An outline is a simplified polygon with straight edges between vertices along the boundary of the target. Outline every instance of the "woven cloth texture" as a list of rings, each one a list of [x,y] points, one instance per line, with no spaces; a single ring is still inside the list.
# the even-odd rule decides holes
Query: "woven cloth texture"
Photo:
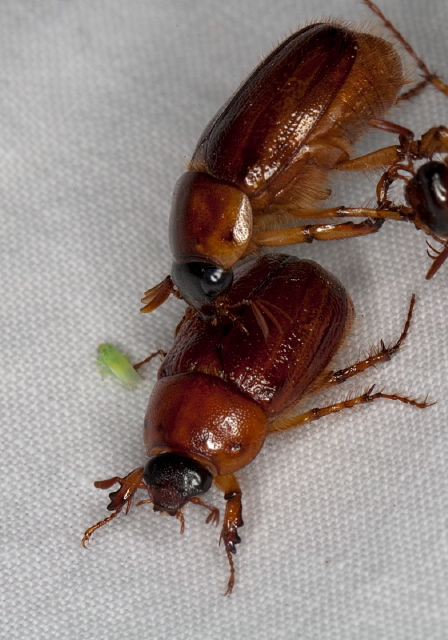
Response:
[[[382,339],[390,343],[400,335],[412,291],[418,298],[407,345],[392,361],[305,403],[304,407],[321,406],[363,391],[370,386],[438,402],[424,411],[385,400],[270,438],[256,460],[239,474],[243,492],[245,525],[236,557],[236,585],[231,598],[223,598],[229,570],[217,529],[204,523],[205,512],[192,504],[185,509],[186,531],[181,537],[177,519],[155,515],[149,506],[134,508],[95,534],[87,551],[79,544],[84,530],[106,515],[107,493],[93,488],[93,481],[127,473],[145,462],[141,428],[148,397],[156,379],[157,363],[147,366],[141,386],[131,392],[111,378],[101,379],[95,366],[97,344],[110,341],[137,362],[156,349],[168,347],[185,305],[173,299],[150,316],[139,314],[139,298],[170,271],[167,219],[172,191],[204,126],[243,79],[274,46],[295,29],[331,16],[383,32],[375,17],[357,0],[244,0],[127,0],[40,0],[2,0],[0,24],[0,296],[0,455],[4,500],[1,522],[0,638],[152,639],[230,638],[336,640],[447,640],[448,632],[447,464],[448,460],[448,266],[429,283],[423,279],[429,264],[424,235],[408,224],[387,223],[375,236],[337,243],[317,243],[284,250],[317,261],[339,277],[353,298],[358,320],[339,364],[350,364]],[[383,9],[433,69],[446,74],[448,10],[446,0],[380,2]],[[431,126],[447,123],[448,99],[431,89],[391,114],[391,118],[420,134]],[[335,175],[330,205],[373,205],[375,175]],[[391,143],[392,136],[380,132],[367,135],[357,147],[358,155]],[[223,496],[213,488],[206,501],[223,508]],[[418,76],[411,59],[404,57],[409,78]]]

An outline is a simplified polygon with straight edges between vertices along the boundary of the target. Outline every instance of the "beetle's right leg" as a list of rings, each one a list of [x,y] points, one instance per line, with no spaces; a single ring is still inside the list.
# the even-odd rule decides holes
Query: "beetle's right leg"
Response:
[[[94,482],[94,486],[101,489],[107,489],[119,482],[120,488],[116,491],[109,494],[110,502],[106,509],[114,512],[112,515],[100,521],[86,530],[82,539],[82,545],[85,547],[94,531],[113,519],[122,511],[123,507],[126,507],[125,514],[129,512],[135,492],[139,489],[147,489],[147,485],[143,482],[143,467],[139,467],[123,478],[119,477],[114,477],[107,480]]]
[[[392,33],[398,42],[404,47],[407,52],[414,60],[422,73],[424,79],[405,93],[399,97],[399,101],[407,100],[417,95],[426,85],[431,84],[444,95],[448,96],[448,85],[444,82],[436,75],[430,72],[427,66],[401,34],[385,16],[375,4],[370,0],[364,0],[364,2],[382,21],[385,25]]]
[[[363,395],[326,406],[314,408],[298,416],[288,417],[281,417],[272,423],[268,429],[272,432],[286,430],[314,421],[332,413],[335,413],[347,408],[352,408],[358,405],[374,401],[381,398],[400,401],[424,409],[432,404],[427,402],[427,398],[421,401],[394,394],[386,394],[382,392],[372,393],[374,387],[372,386]],[[327,373],[310,389],[311,393],[342,382],[355,375],[364,371],[368,368],[382,362],[390,360],[391,356],[400,349],[408,333],[416,297],[412,295],[407,317],[403,330],[398,340],[388,348],[381,341],[381,349],[364,360],[358,362],[347,368]]]
[[[380,343],[380,348],[365,359],[339,370],[326,372],[323,377],[319,378],[311,388],[312,393],[326,388],[335,384],[339,384],[356,375],[363,372],[367,369],[380,363],[389,361],[394,354],[401,348],[407,336],[410,327],[413,311],[415,304],[415,295],[413,294],[410,301],[408,312],[404,327],[401,334],[395,343],[387,347],[382,339]]]
[[[165,302],[171,294],[176,295],[177,291],[170,276],[167,276],[162,282],[145,292],[145,296],[140,301],[146,305],[140,309],[141,313],[150,313]]]
[[[241,542],[240,538],[237,531],[239,527],[243,526],[242,513],[242,492],[238,482],[234,474],[227,474],[222,476],[218,476],[214,478],[215,485],[224,492],[224,497],[226,501],[226,506],[220,540],[224,542],[226,552],[230,568],[230,575],[227,588],[225,595],[230,595],[234,586],[235,572],[234,564],[232,554],[236,553],[235,545]]]
[[[165,358],[167,352],[161,349],[157,350],[159,351],[154,352],[142,361],[134,365],[133,366],[135,370],[138,370],[140,367],[149,362],[155,357],[159,355],[161,356],[162,360]]]

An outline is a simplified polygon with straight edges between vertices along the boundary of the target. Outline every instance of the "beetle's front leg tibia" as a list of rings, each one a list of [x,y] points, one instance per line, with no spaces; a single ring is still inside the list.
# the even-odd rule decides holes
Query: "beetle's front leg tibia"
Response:
[[[241,542],[238,532],[238,528],[243,526],[242,513],[242,492],[238,482],[233,473],[222,476],[215,477],[215,484],[223,491],[226,502],[226,506],[220,539],[224,544],[230,567],[230,575],[225,595],[230,595],[233,589],[235,578],[235,569],[232,555],[236,553],[235,545]]]
[[[109,494],[110,502],[107,508],[110,511],[115,511],[112,515],[100,521],[86,530],[82,539],[82,545],[85,547],[94,531],[113,519],[122,511],[123,507],[126,507],[126,514],[129,512],[135,492],[140,488],[147,489],[147,487],[143,480],[143,467],[139,467],[123,478],[119,477],[115,477],[102,481],[98,481],[94,483],[95,487],[103,489],[107,489],[119,482],[120,488],[116,491]]]

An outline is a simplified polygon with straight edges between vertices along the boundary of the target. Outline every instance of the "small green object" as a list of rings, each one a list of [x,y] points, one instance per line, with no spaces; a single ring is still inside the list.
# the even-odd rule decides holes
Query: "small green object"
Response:
[[[127,357],[111,344],[104,343],[98,346],[98,357],[97,364],[102,374],[110,374],[114,375],[121,380],[122,383],[129,387],[133,387],[143,379],[132,365]]]

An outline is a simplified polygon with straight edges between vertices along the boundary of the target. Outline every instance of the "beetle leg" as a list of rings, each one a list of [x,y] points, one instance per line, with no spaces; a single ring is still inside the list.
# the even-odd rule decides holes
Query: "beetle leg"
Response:
[[[391,167],[402,161],[404,158],[408,158],[409,152],[414,140],[414,134],[411,130],[392,122],[381,119],[370,119],[370,125],[375,128],[394,134],[399,138],[399,145],[395,145],[379,149],[361,156],[340,162],[335,168],[339,170],[350,171],[366,171],[384,168],[388,166]]]
[[[120,488],[116,491],[109,494],[110,502],[107,508],[110,511],[115,511],[112,515],[100,521],[86,530],[82,539],[82,544],[85,548],[93,532],[117,516],[122,510],[126,506],[125,514],[129,512],[135,492],[140,488],[147,489],[146,485],[143,481],[143,467],[139,467],[123,478],[119,477],[114,477],[107,480],[94,482],[94,486],[103,489],[107,489],[117,483],[120,483]]]
[[[427,249],[427,254],[433,261],[426,275],[426,279],[430,279],[434,276],[445,261],[448,257],[448,241],[442,242],[443,248],[439,250],[433,247],[427,242],[428,246],[435,254],[431,254]]]
[[[402,35],[384,15],[376,5],[370,0],[364,0],[364,3],[376,14],[407,52],[414,60],[422,73],[424,79],[411,89],[400,96],[398,100],[401,101],[412,98],[419,93],[426,85],[431,84],[444,95],[448,96],[448,85],[444,82],[436,75],[430,72],[428,68],[421,58],[416,53],[409,43],[406,41]]]
[[[382,398],[399,401],[419,408],[424,409],[435,404],[427,402],[427,398],[420,400],[394,394],[386,394],[381,391],[380,392],[372,393],[374,389],[374,384],[362,395],[323,407],[316,407],[302,414],[288,418],[280,418],[269,425],[269,432],[277,432],[286,430],[300,426],[314,421],[330,414],[335,413],[366,403],[370,403],[378,399]]]
[[[407,220],[410,209],[393,205],[389,211],[386,207],[369,208],[365,207],[347,207],[341,204],[341,206],[322,209],[318,209],[310,211],[301,210],[289,212],[295,217],[302,218],[324,219],[327,218],[343,218],[352,217],[356,218],[361,217],[366,218],[394,220],[398,221],[403,220]]]
[[[389,167],[388,173],[406,158],[408,164],[401,167],[412,171],[411,159],[431,158],[435,153],[448,153],[448,129],[444,126],[433,127],[423,134],[420,139],[414,141],[414,133],[410,130],[395,123],[380,119],[372,119],[369,124],[376,128],[398,136],[400,144],[379,149],[364,155],[343,161],[336,165],[336,170],[353,171],[367,171]]]
[[[401,334],[396,342],[387,347],[382,339],[380,343],[380,348],[365,359],[355,363],[348,367],[335,371],[328,372],[313,385],[311,392],[317,391],[333,385],[341,383],[373,366],[375,366],[380,363],[389,361],[394,354],[400,349],[407,336],[409,330],[415,303],[415,295],[413,294],[410,301],[408,312],[405,324]]]
[[[230,575],[225,595],[230,595],[234,586],[235,574],[234,562],[232,555],[236,553],[235,545],[241,542],[240,538],[237,531],[239,527],[243,526],[242,513],[242,492],[238,482],[234,474],[228,474],[215,477],[214,482],[224,493],[224,497],[226,501],[226,506],[220,540],[224,542],[225,549],[230,567]]]
[[[219,522],[219,509],[206,504],[201,500],[197,497],[193,497],[188,501],[203,507],[210,511],[210,512],[206,519],[206,523],[211,523],[217,525]]]
[[[133,364],[134,369],[138,370],[140,367],[149,362],[155,357],[159,355],[163,358],[165,357],[167,352],[161,349],[153,353],[142,361],[134,365]]]
[[[371,234],[379,230],[384,222],[383,215],[375,221],[369,219],[359,223],[350,222],[335,224],[311,225],[307,225],[290,228],[258,232],[254,234],[254,241],[261,246],[276,246],[296,244],[304,242],[310,243],[314,240],[323,241],[355,237]]]
[[[146,313],[151,312],[164,303],[168,298],[172,294],[176,295],[174,284],[170,276],[167,276],[162,282],[145,292],[145,296],[140,301],[146,305],[140,309],[141,313]]]
[[[388,147],[382,148],[364,155],[341,162],[334,169],[346,171],[368,171],[382,169],[391,165],[403,158],[399,145],[393,145]]]
[[[416,159],[430,159],[433,155],[441,153],[448,153],[448,128],[444,126],[436,126],[438,127],[433,127],[427,131],[418,139],[411,142],[410,147],[410,154]]]

